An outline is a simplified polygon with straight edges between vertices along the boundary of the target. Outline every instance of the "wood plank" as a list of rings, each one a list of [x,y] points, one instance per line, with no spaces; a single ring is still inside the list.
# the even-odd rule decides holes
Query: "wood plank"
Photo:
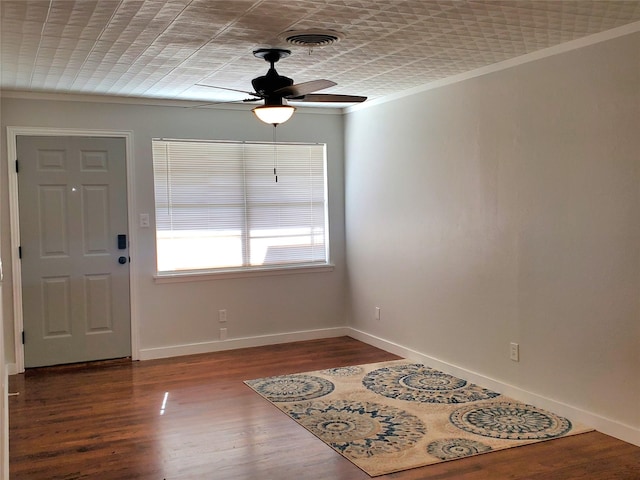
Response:
[[[371,478],[242,384],[246,379],[397,359],[395,355],[346,337],[141,362],[106,362],[76,366],[36,369],[10,378],[10,390],[20,392],[19,396],[10,398],[10,477],[15,480],[64,479],[236,479],[296,479],[356,480]],[[594,432],[377,477],[402,480],[433,479],[479,480],[484,479],[640,479],[640,447]]]

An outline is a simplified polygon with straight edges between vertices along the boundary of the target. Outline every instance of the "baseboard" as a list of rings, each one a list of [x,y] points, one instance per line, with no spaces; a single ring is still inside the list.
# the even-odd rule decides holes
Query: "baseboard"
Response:
[[[8,363],[4,366],[6,366],[7,375],[15,375],[19,373],[20,373],[17,368],[17,365],[14,363]]]
[[[350,337],[410,360],[422,363],[431,367],[501,393],[514,399],[546,409],[569,419],[592,427],[598,431],[635,445],[640,446],[640,429],[633,427],[585,410],[537,394],[464,368],[442,361],[404,346],[353,328],[348,328]]]
[[[264,346],[285,343],[343,336],[348,336],[350,331],[347,327],[329,328],[312,330],[238,338],[232,338],[222,341],[200,342],[196,343],[162,347],[140,349],[139,354],[139,360],[147,360],[165,358],[187,355],[216,352],[241,348]]]

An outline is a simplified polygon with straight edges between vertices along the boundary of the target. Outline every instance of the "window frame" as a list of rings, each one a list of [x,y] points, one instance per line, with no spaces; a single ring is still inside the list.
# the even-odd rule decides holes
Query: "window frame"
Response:
[[[281,263],[262,265],[245,265],[245,247],[244,242],[251,242],[250,232],[243,229],[242,234],[243,265],[226,267],[209,267],[189,269],[159,270],[158,244],[159,240],[158,218],[156,211],[158,207],[156,192],[158,185],[156,174],[156,159],[152,153],[152,158],[154,181],[154,213],[155,259],[155,267],[154,282],[159,283],[165,283],[203,281],[214,279],[271,276],[313,273],[319,273],[333,271],[335,267],[331,260],[329,217],[329,185],[327,144],[318,142],[277,142],[249,141],[208,140],[165,138],[152,138],[152,152],[156,141],[165,142],[227,144],[247,146],[245,145],[272,146],[276,145],[297,146],[322,146],[323,152],[322,166],[323,174],[323,191],[324,224],[323,228],[324,248],[325,252],[323,261]],[[242,193],[246,201],[250,194],[247,188],[245,177]],[[243,156],[243,162],[248,160]],[[246,163],[241,168],[246,169]]]

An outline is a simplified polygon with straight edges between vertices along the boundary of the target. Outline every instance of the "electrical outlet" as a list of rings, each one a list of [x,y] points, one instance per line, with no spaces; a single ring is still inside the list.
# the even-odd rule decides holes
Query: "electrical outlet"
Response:
[[[512,342],[511,344],[510,342],[510,358],[512,361],[519,362],[519,344],[517,343]]]
[[[222,340],[226,340],[227,338],[227,328],[220,328],[219,335],[219,339]]]
[[[375,320],[379,321],[381,318],[381,311],[380,307],[375,307]]]
[[[219,322],[222,323],[226,323],[227,321],[227,313],[226,309],[223,309],[219,310]]]

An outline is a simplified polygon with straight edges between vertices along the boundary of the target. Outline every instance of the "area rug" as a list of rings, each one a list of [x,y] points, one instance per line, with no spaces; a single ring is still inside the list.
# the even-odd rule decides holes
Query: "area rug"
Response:
[[[244,381],[248,386],[368,474],[376,476],[593,430],[552,413],[514,400],[497,393],[423,365],[403,360],[331,369]]]

